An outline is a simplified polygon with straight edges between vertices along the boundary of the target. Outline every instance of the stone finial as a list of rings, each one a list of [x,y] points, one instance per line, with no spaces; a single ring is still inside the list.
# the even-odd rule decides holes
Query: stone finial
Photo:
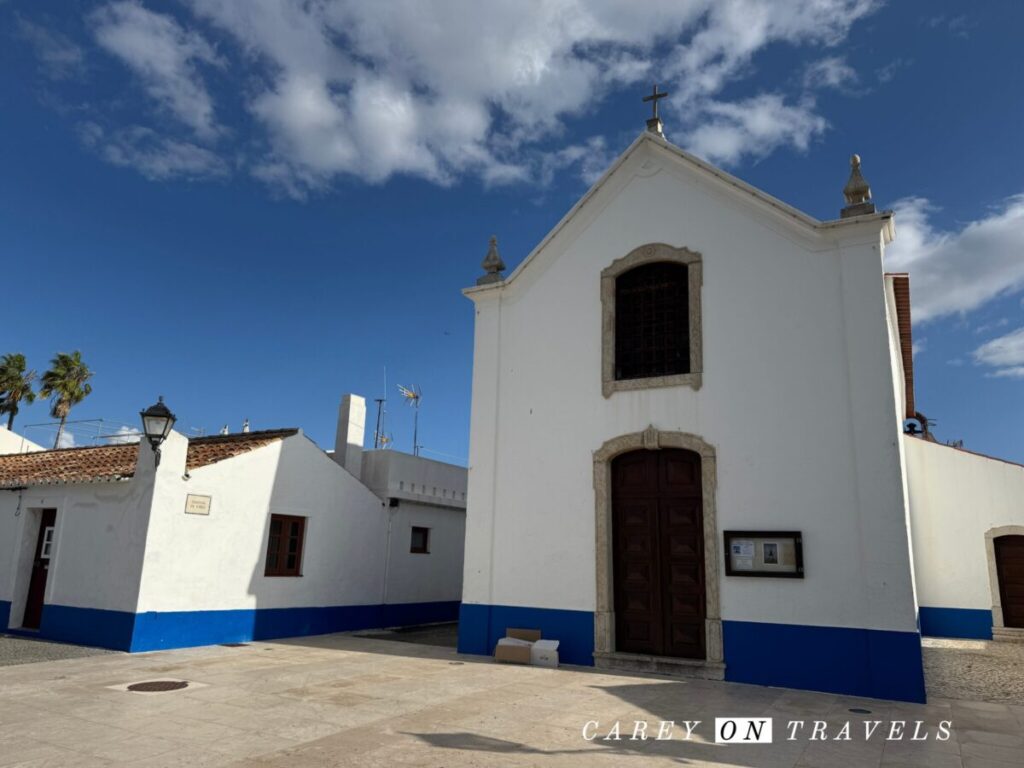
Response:
[[[841,211],[841,219],[875,212],[875,207],[871,200],[871,189],[861,172],[861,160],[859,155],[853,154],[850,161],[851,171],[848,181],[843,191],[847,204]]]
[[[496,236],[491,236],[487,253],[482,263],[482,265],[486,273],[477,280],[477,285],[481,285],[503,281],[504,278],[502,274],[506,267],[498,251],[497,240]]]

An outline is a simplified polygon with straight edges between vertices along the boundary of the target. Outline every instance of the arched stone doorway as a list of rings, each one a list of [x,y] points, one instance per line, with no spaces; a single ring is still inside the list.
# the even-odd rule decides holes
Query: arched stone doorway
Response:
[[[1024,526],[1011,525],[991,529],[985,534],[992,604],[993,624],[994,635],[1024,635]]]
[[[595,625],[595,662],[598,666],[665,671],[684,671],[718,679],[724,675],[719,594],[718,534],[716,516],[716,461],[714,448],[697,436],[680,432],[661,432],[652,426],[643,432],[620,436],[605,443],[594,455],[594,477],[596,506],[596,565],[597,587]],[[665,510],[658,513],[658,546],[669,547],[661,528],[664,516],[669,536],[674,524],[693,549],[692,525],[699,525],[700,566],[703,572],[702,617],[694,612],[694,584],[684,585],[685,576],[679,580],[682,590],[673,595],[670,585],[668,597],[680,597],[687,603],[673,620],[674,608],[659,598],[661,622],[647,625],[655,639],[645,647],[637,640],[644,630],[638,624],[636,636],[617,641],[617,632],[626,631],[628,617],[616,617],[627,597],[616,575],[616,560],[622,569],[629,562],[616,554],[615,499],[628,498],[627,478],[615,484],[613,474],[628,466],[636,478],[652,471],[674,473],[674,478],[645,492],[649,500],[665,498]],[[675,554],[679,565],[693,564],[697,553],[679,551]],[[674,557],[670,551],[659,562],[671,566]],[[634,459],[615,460],[636,453]],[[690,472],[699,472],[699,478],[689,476]],[[642,500],[644,491],[634,495]],[[691,513],[685,521],[687,506]]]

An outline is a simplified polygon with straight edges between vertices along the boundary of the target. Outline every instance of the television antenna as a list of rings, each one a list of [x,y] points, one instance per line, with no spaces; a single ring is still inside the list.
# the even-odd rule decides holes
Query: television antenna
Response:
[[[418,386],[414,385],[410,388],[398,385],[398,390],[408,405],[414,407],[414,426],[413,449],[413,455],[418,457],[420,447],[418,443],[418,418],[419,410],[422,394]]]
[[[387,399],[386,395],[388,387],[387,382],[387,370],[385,365],[384,370],[384,395],[374,399],[377,406],[376,426],[374,432],[374,449],[385,448],[390,439],[384,432],[384,418],[387,413]]]

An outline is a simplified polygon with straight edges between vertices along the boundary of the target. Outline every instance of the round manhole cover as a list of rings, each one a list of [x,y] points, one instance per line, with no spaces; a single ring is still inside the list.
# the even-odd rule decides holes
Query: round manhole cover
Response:
[[[132,684],[127,687],[127,691],[149,693],[165,692],[183,689],[188,686],[188,682],[184,681],[162,680],[164,681],[149,681]]]

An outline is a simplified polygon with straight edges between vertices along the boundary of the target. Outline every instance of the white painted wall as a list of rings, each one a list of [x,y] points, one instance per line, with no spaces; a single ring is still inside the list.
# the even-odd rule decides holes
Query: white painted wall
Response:
[[[56,507],[55,541],[44,599],[44,603],[122,611],[134,611],[137,600],[150,503],[147,478],[138,481],[76,485],[39,486],[21,491],[0,491],[0,599],[12,602],[10,626],[21,626],[39,525],[39,509]]]
[[[461,599],[466,515],[464,510],[401,500],[398,507],[388,508],[390,519],[390,542],[387,566],[388,582],[385,602],[396,604],[416,602],[456,601]],[[410,553],[412,526],[429,527],[429,554]]]
[[[44,450],[43,447],[27,439],[21,435],[9,430],[4,426],[0,426],[0,455],[30,452]]]
[[[648,426],[697,434],[717,449],[719,529],[794,529],[803,531],[806,579],[798,580],[721,578],[721,605],[724,619],[914,631],[916,620],[900,456],[900,433],[883,289],[881,220],[875,219],[814,232],[794,224],[792,215],[751,204],[749,193],[731,191],[647,143],[639,147],[514,279],[498,289],[470,292],[476,311],[464,602],[594,611],[596,600],[592,452],[614,436],[642,431]],[[697,392],[686,387],[620,392],[605,400],[601,392],[600,270],[638,246],[655,241],[702,252],[704,387]]]
[[[176,611],[251,608],[310,607],[380,603],[383,590],[386,523],[381,501],[300,433],[228,460],[195,469],[186,481],[178,470],[160,490],[152,515],[138,611]],[[270,515],[275,513],[307,517],[301,578],[264,576]],[[210,516],[184,514],[187,493],[213,496]],[[166,448],[160,470],[169,464]]]
[[[1024,467],[905,435],[904,440],[907,465],[914,544],[914,560],[920,605],[929,607],[987,609],[993,608],[985,535],[991,529],[1008,526],[1024,526]]]
[[[134,612],[306,607],[460,600],[465,510],[405,501],[393,509],[300,433],[233,458],[195,469],[185,478],[187,439],[174,431],[163,445],[160,466],[156,470],[151,449],[142,443],[135,479],[113,483],[42,486],[20,492],[0,491],[0,600],[13,602],[12,625],[20,627],[41,507],[57,507],[56,541],[45,599],[46,603]],[[264,576],[270,514],[298,515],[307,518],[301,578]],[[413,555],[408,552],[410,527],[415,524],[432,528],[430,555]],[[186,496],[191,493],[212,496],[210,515],[185,514]],[[435,468],[423,477],[444,475]]]
[[[362,480],[373,492],[382,498],[396,498],[428,504],[454,507],[465,510],[468,471],[464,467],[392,450],[374,450],[364,452],[362,462]]]

